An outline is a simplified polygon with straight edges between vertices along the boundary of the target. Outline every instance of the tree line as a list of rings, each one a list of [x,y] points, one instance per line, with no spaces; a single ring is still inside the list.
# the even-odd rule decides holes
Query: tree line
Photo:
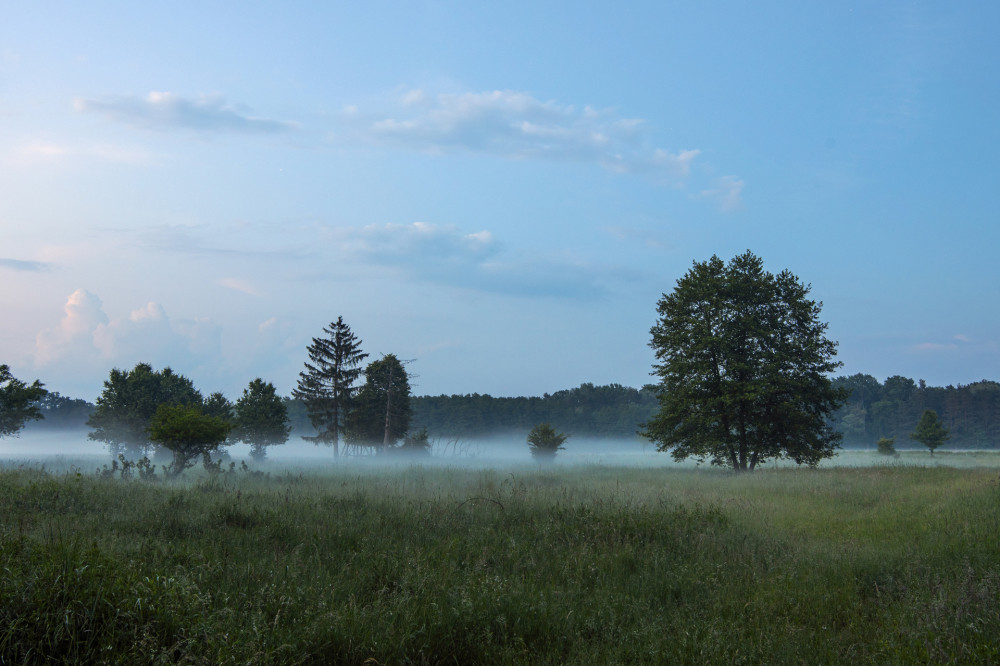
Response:
[[[845,446],[871,447],[880,439],[895,439],[896,447],[916,445],[909,436],[927,409],[934,411],[949,432],[949,446],[956,448],[1000,448],[1000,382],[984,380],[966,385],[939,387],[928,386],[923,380],[916,380],[897,375],[880,382],[867,373],[835,378],[833,383],[849,392],[846,402],[834,415],[833,425],[843,436]]]
[[[658,405],[653,386],[640,389],[614,384],[600,386],[585,382],[581,386],[540,396],[498,397],[480,393],[410,397],[410,424],[418,430],[425,427],[432,439],[473,439],[499,435],[522,435],[539,423],[546,422],[577,437],[632,438],[655,413]],[[832,427],[843,435],[843,446],[872,449],[880,439],[894,439],[897,448],[921,446],[909,437],[926,409],[934,409],[951,436],[946,445],[957,448],[1000,448],[1000,382],[984,380],[964,385],[937,387],[896,374],[881,382],[869,374],[834,377],[833,384],[848,391],[846,402],[832,417]],[[83,428],[95,407],[93,403],[48,392],[36,404],[40,419],[27,426],[32,430]],[[316,436],[303,401],[291,396],[280,397],[294,435]]]

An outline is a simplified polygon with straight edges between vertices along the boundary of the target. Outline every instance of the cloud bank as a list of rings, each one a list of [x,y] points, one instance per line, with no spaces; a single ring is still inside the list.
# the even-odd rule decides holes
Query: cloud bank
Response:
[[[698,150],[670,151],[651,145],[644,120],[623,117],[611,110],[599,110],[588,106],[581,109],[551,101],[542,101],[526,93],[508,90],[471,93],[429,95],[421,90],[411,90],[395,99],[392,115],[364,113],[356,107],[348,107],[343,117],[354,129],[356,139],[432,153],[467,152],[489,154],[516,159],[543,159],[597,164],[615,172],[645,175],[666,183],[675,184],[687,177]]]
[[[132,96],[120,96],[103,99],[76,98],[72,104],[77,111],[97,113],[113,120],[148,129],[183,129],[204,132],[228,132],[258,134],[270,134],[288,132],[297,129],[297,124],[293,123],[251,116],[236,107],[229,105],[221,95],[203,95],[193,98],[186,98],[170,92],[151,92],[144,97]]]
[[[110,363],[124,367],[142,361],[167,365],[198,365],[206,361],[217,360],[221,354],[220,328],[206,320],[186,321],[172,321],[160,305],[152,302],[131,312],[128,316],[112,319],[104,313],[102,299],[87,290],[79,289],[69,296],[64,307],[64,315],[57,326],[39,332],[36,337],[34,358],[36,366],[69,365],[102,368]]]

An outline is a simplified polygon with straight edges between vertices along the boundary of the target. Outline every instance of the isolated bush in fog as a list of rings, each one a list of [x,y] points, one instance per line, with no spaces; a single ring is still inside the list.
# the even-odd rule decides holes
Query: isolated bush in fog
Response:
[[[565,449],[562,445],[569,436],[565,434],[559,433],[548,423],[543,423],[534,426],[528,435],[527,440],[531,454],[535,459],[541,462],[550,461],[554,458],[558,450]]]

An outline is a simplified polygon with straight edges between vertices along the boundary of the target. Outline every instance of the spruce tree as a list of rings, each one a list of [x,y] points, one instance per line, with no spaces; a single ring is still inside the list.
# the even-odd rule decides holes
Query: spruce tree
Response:
[[[335,457],[339,455],[340,431],[358,389],[355,384],[362,371],[360,364],[369,355],[361,351],[361,342],[339,316],[336,321],[324,328],[325,337],[313,338],[311,345],[307,348],[309,359],[292,395],[304,402],[310,421],[318,433],[314,436],[303,436],[307,440],[322,443],[333,447]]]

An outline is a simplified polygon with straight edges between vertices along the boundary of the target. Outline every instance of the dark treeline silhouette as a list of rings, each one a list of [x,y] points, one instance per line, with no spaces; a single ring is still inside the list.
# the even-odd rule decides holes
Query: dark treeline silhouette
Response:
[[[42,429],[51,430],[78,429],[84,427],[87,420],[95,409],[95,405],[83,399],[71,398],[64,396],[57,392],[50,392],[37,403],[43,419],[31,423],[27,429],[32,430],[38,430]]]
[[[411,427],[418,431],[424,427],[432,438],[476,438],[514,434],[522,437],[540,422],[550,423],[553,427],[576,436],[617,438],[622,437],[635,437],[640,425],[651,417],[657,406],[655,395],[648,389],[641,390],[616,384],[601,386],[585,383],[579,387],[537,397],[495,397],[485,394],[446,395],[411,397]],[[290,421],[296,433],[307,433],[311,428],[302,404],[290,399],[287,403]]]
[[[591,437],[635,437],[640,425],[651,417],[658,405],[653,392],[615,384],[600,386],[585,382],[579,387],[537,397],[494,397],[482,394],[416,397],[412,400],[413,423],[426,428],[432,436],[470,438],[509,433],[525,434],[539,422],[549,423],[555,428],[576,436]]]
[[[922,446],[910,438],[925,410],[934,410],[949,433],[948,448],[1000,448],[1000,383],[984,380],[967,385],[940,387],[928,387],[923,380],[917,381],[897,375],[888,378],[881,384],[871,375],[858,374],[847,377],[837,377],[833,384],[849,389],[850,395],[847,402],[834,417],[834,426],[844,435],[843,446],[873,447],[880,438],[894,438],[897,449]]]
[[[411,424],[417,431],[425,427],[432,438],[476,438],[502,434],[522,435],[542,421],[576,437],[634,437],[640,425],[653,416],[658,404],[651,389],[637,389],[614,384],[599,387],[587,382],[579,387],[537,397],[495,397],[483,394],[424,396],[411,398],[412,416]],[[834,379],[834,384],[851,390],[847,403],[834,415],[833,425],[844,435],[843,446],[873,448],[880,437],[895,438],[896,448],[920,448],[920,444],[909,438],[925,409],[935,410],[950,433],[945,448],[1000,448],[1000,383],[986,380],[966,385],[935,387],[897,375],[880,382],[870,375],[860,374]],[[83,427],[94,406],[86,401],[49,393],[39,407],[45,419],[27,424],[27,430]],[[296,436],[314,432],[302,402],[285,397],[289,420]]]

